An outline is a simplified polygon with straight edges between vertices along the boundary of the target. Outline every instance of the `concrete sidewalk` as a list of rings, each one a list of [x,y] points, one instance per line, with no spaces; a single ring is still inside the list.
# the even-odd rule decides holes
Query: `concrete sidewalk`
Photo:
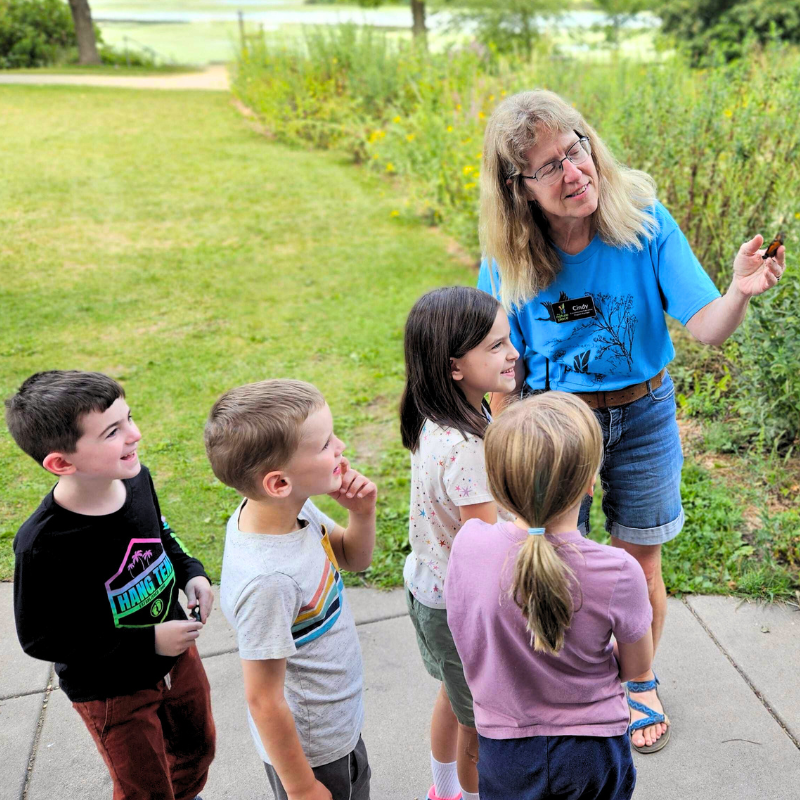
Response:
[[[635,797],[641,800],[796,800],[800,795],[800,614],[794,606],[759,606],[721,597],[689,597],[685,602],[670,600],[667,628],[656,663],[662,682],[661,696],[674,725],[671,742],[663,752],[650,756],[635,756],[639,774]],[[30,659],[21,652],[14,632],[11,584],[0,584],[0,797],[4,800],[111,799],[111,784],[99,754],[63,693],[59,691],[50,665]],[[430,782],[428,725],[437,685],[424,671],[401,591],[383,593],[367,589],[348,589],[364,653],[366,716],[364,735],[373,769],[372,796],[375,800],[423,800]],[[232,633],[217,608],[198,644],[210,679],[218,737],[218,751],[204,795],[205,800],[267,800],[271,795],[247,728],[240,668]]]

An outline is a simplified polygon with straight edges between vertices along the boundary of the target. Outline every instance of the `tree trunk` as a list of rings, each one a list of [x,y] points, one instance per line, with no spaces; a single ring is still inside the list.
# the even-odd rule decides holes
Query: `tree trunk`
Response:
[[[413,21],[412,28],[412,33],[415,38],[425,38],[427,33],[425,18],[425,4],[424,0],[411,0],[412,17]]]
[[[97,50],[93,23],[88,0],[69,0],[70,9],[72,13],[78,45],[80,64],[100,64],[101,61]]]

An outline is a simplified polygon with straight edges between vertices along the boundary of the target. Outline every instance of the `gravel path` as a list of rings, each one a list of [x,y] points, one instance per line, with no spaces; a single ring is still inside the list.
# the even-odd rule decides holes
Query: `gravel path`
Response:
[[[0,70],[0,84],[55,85],[76,85],[129,88],[136,89],[189,90],[227,91],[229,87],[227,67],[223,65],[213,65],[201,72],[133,77],[109,75],[49,74],[3,74]]]

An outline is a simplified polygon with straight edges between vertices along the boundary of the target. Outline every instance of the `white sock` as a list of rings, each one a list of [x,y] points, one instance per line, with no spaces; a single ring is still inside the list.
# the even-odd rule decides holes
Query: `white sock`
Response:
[[[454,798],[458,796],[460,789],[457,773],[457,762],[443,763],[437,761],[431,752],[431,766],[433,777],[434,790],[437,797],[442,798]]]
[[[479,800],[479,793],[471,793],[466,791],[462,789],[461,792],[462,796],[462,800]]]

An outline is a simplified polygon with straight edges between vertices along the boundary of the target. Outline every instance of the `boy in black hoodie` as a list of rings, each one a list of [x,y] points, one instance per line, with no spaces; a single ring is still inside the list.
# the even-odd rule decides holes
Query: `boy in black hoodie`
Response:
[[[149,472],[138,460],[137,445],[141,437],[119,384],[103,374],[72,371],[51,371],[33,374],[6,403],[6,420],[17,445],[58,478],[58,483],[19,530],[15,539],[14,609],[18,636],[25,653],[54,663],[62,688],[82,717],[112,775],[115,800],[191,800],[204,787],[216,744],[208,681],[194,643],[214,604],[213,592],[201,562],[191,557],[162,516]],[[184,589],[189,606],[200,619],[188,620],[178,601],[178,588]]]

